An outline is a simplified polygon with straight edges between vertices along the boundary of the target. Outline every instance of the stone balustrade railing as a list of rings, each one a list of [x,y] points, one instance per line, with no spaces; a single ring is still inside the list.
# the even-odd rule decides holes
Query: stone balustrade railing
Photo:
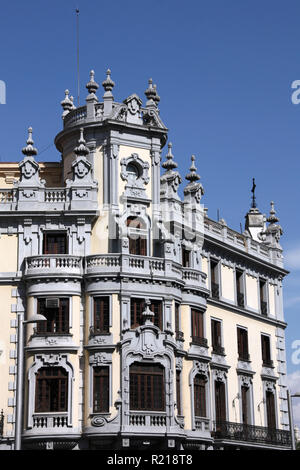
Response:
[[[131,426],[142,427],[142,426],[159,428],[160,427],[165,427],[167,424],[167,418],[166,413],[160,412],[149,412],[129,411],[129,420],[128,424]]]
[[[35,413],[33,416],[33,428],[39,428],[39,431],[43,430],[48,431],[49,431],[49,429],[53,430],[57,429],[59,432],[60,428],[64,428],[68,426],[68,414],[66,413],[58,413],[60,414],[54,413]]]
[[[48,276],[54,275],[57,276],[62,276],[62,277],[66,275],[70,276],[81,276],[83,272],[82,265],[82,258],[78,256],[70,255],[42,255],[38,256],[27,257],[25,261],[25,277]]]

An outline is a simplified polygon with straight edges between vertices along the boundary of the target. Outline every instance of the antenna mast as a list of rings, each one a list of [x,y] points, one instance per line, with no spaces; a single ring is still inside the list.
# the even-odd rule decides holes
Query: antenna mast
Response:
[[[77,49],[77,102],[79,108],[80,102],[80,92],[79,73],[79,10],[80,9],[76,8],[76,23]]]

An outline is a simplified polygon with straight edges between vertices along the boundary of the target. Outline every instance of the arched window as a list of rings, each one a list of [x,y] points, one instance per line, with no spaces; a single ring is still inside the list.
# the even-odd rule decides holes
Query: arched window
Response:
[[[35,409],[35,412],[62,412],[67,411],[68,395],[68,373],[63,367],[43,367],[38,370],[36,377]]]
[[[128,182],[129,184],[133,184],[137,181],[140,176],[140,172],[141,173],[138,167],[138,166],[131,162],[129,162],[126,167],[126,171],[128,176]]]
[[[200,417],[205,417],[207,416],[206,405],[206,377],[202,375],[198,374],[197,374],[194,379],[194,412],[195,416]]]
[[[130,367],[130,409],[133,410],[158,411],[165,411],[165,390],[164,367],[159,364],[150,364],[133,363]]]
[[[140,218],[136,217],[128,217],[127,222],[129,242],[129,253],[135,255],[147,256],[147,229],[145,224]]]

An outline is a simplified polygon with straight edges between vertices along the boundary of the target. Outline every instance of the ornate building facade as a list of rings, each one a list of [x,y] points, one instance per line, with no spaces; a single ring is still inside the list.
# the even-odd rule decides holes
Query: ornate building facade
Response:
[[[159,115],[157,87],[149,80],[145,106],[135,93],[120,103],[115,102],[110,70],[103,82],[104,94],[102,103],[97,96],[98,85],[92,71],[87,85],[88,95],[84,106],[76,108],[67,90],[62,105],[63,129],[54,140],[61,157],[61,163],[37,163],[31,127],[21,163],[0,163],[0,295],[1,301],[0,372],[1,448],[48,449],[149,449],[291,448],[287,396],[282,280],[286,273],[279,239],[282,233],[273,205],[267,220],[254,203],[246,216],[245,232],[241,234],[229,228],[224,220],[212,221],[200,201],[204,193],[193,155],[181,199],[177,191],[182,182],[169,142],[162,165],[161,161],[168,131]]]

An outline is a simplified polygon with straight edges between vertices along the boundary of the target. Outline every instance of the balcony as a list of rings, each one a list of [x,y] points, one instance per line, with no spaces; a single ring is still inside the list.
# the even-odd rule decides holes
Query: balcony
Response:
[[[212,348],[212,353],[216,355],[226,356],[225,355],[225,351],[224,347],[223,347],[219,345],[213,345]]]
[[[160,258],[151,257],[127,254],[115,254],[103,254],[87,256],[86,260],[85,273],[88,276],[112,276],[116,275],[133,276],[139,276],[140,278],[163,279],[167,278],[171,280],[176,280],[182,284],[195,289],[203,289],[207,290],[205,284],[206,274],[200,271],[190,268],[183,268],[178,263]]]
[[[81,277],[83,272],[82,267],[82,261],[81,257],[65,254],[61,255],[44,255],[27,257],[25,260],[25,274],[24,272],[26,278],[41,277],[49,277],[53,276],[58,277]]]
[[[240,423],[235,423],[225,421],[227,422],[214,422],[214,428],[213,435],[215,439],[238,441],[261,444],[284,447],[291,447],[291,436],[289,431],[251,425]]]
[[[210,424],[210,418],[200,417],[195,416],[195,429],[196,431],[200,431],[202,433],[209,432]]]
[[[153,427],[156,431],[163,427],[162,432],[165,432],[165,428],[167,424],[167,418],[166,413],[162,412],[147,412],[129,411],[129,426],[134,426],[140,428],[147,427]]]
[[[34,414],[33,419],[33,428],[45,431],[49,431],[49,429],[53,429],[66,428],[68,427],[68,414],[67,412],[65,413],[54,413],[56,414],[50,413],[38,413]]]
[[[203,347],[207,348],[208,346],[208,342],[206,338],[204,338],[200,337],[192,336],[192,344]]]

